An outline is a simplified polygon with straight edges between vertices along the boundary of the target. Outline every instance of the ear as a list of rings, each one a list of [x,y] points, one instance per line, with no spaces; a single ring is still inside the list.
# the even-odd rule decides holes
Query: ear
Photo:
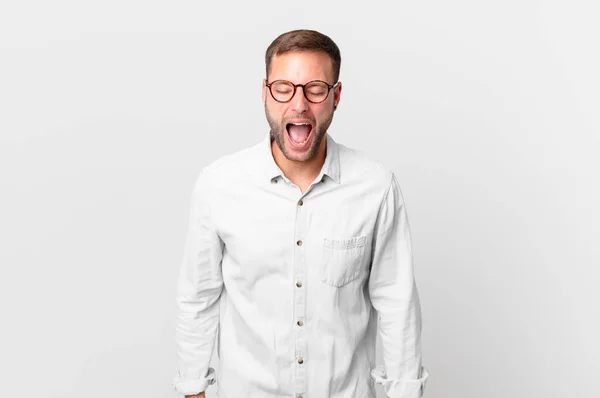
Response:
[[[339,103],[341,97],[342,87],[342,83],[343,82],[339,81],[334,89],[334,109],[336,109]]]
[[[263,79],[262,82],[262,100],[263,104],[266,103],[267,93],[268,88],[266,85],[266,79]]]

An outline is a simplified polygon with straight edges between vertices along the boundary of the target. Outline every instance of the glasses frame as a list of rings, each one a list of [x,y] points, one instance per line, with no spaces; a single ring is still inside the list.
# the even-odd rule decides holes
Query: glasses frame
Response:
[[[269,88],[269,91],[272,97],[276,102],[283,103],[287,103],[291,101],[294,97],[296,93],[298,87],[302,87],[303,94],[307,101],[314,104],[322,103],[327,99],[332,88],[334,88],[338,85],[339,81],[332,85],[324,81],[320,80],[313,80],[308,82],[304,84],[294,84],[293,82],[286,80],[281,79],[270,82],[265,81],[265,85]],[[327,93],[325,97],[322,101],[316,101],[318,102],[313,101],[308,98],[306,93],[305,86],[317,82],[324,83],[327,85],[328,89]],[[290,98],[286,101],[281,101],[275,98],[272,92],[272,85],[277,82],[283,82],[288,83],[294,87],[294,90]]]

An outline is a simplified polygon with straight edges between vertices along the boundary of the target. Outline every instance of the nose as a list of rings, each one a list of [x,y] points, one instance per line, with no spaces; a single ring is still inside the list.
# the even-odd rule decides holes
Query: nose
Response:
[[[294,96],[290,101],[290,105],[293,111],[297,113],[302,113],[308,110],[308,102],[304,94],[303,87],[297,87]]]

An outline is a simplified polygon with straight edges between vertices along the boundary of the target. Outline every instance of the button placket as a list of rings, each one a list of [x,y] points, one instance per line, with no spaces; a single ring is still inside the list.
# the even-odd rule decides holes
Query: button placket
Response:
[[[296,203],[295,209],[296,213],[295,228],[294,273],[295,286],[294,287],[294,312],[293,317],[295,324],[293,329],[295,353],[294,390],[299,395],[306,392],[307,375],[306,374],[306,363],[307,343],[304,324],[306,305],[306,289],[305,284],[306,266],[306,241],[307,225],[306,209],[303,199],[299,199]]]

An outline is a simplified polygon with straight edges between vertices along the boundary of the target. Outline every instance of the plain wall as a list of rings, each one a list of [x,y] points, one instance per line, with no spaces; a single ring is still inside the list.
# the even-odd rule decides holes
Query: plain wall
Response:
[[[593,1],[538,1],[320,2],[229,2],[108,0],[101,2],[63,1],[3,1],[0,7],[0,305],[2,323],[0,343],[0,397],[177,397],[170,384],[175,373],[176,280],[182,256],[192,187],[200,168],[219,157],[257,143],[268,130],[260,94],[266,46],[281,32],[299,28],[315,28],[332,37],[341,48],[343,93],[330,133],[338,142],[366,151],[396,172],[408,209],[423,318],[423,363],[432,373],[424,396],[450,398],[562,398],[599,396],[600,277],[599,154],[600,147],[599,6]]]

